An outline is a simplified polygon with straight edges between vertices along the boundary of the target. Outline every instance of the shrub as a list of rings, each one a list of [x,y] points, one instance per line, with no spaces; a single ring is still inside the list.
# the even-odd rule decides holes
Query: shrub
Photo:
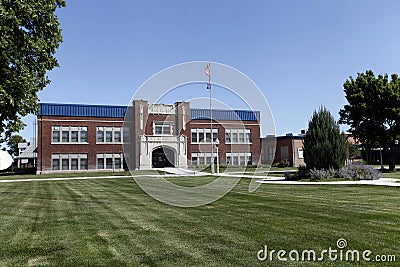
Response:
[[[354,163],[343,167],[337,172],[336,177],[341,178],[356,180],[371,180],[378,179],[381,177],[381,173],[377,170],[376,171],[373,167],[360,163]]]
[[[304,141],[304,160],[308,169],[327,170],[331,168],[338,169],[345,165],[344,164],[348,154],[345,137],[340,131],[339,126],[335,121],[330,112],[326,108],[321,107],[318,112],[315,111],[309,123],[307,132]],[[314,173],[317,175],[324,175],[322,171],[321,173]]]
[[[327,179],[331,177],[331,172],[330,170],[326,170],[322,169],[321,170],[313,169],[314,170],[310,170],[310,179],[313,180],[320,180]]]

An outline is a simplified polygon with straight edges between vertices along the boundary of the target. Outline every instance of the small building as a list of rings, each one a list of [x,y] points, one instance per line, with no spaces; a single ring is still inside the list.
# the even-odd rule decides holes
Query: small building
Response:
[[[305,137],[305,133],[303,130],[301,134],[297,134],[289,133],[285,135],[281,136],[268,136],[261,139],[261,145],[262,149],[261,156],[261,162],[265,164],[269,163],[273,160],[273,165],[286,166],[297,167],[305,165],[303,151],[303,142]]]
[[[29,143],[18,143],[18,156],[16,157],[17,163],[17,167],[20,168],[32,168],[36,167],[37,159],[37,147],[36,138],[31,138]]]
[[[186,167],[196,165],[210,165],[213,155],[216,160],[216,152],[215,141],[219,140],[218,155],[221,164],[243,166],[259,163],[261,150],[260,137],[260,112],[247,110],[212,110],[213,128],[210,127],[210,110],[191,108],[189,102],[177,102],[173,104],[150,104],[145,100],[134,100],[131,106],[84,105],[41,103],[38,115],[38,173],[66,171],[88,171],[111,170],[118,171],[126,169],[147,169],[165,167]],[[215,140],[212,148],[211,140]]]

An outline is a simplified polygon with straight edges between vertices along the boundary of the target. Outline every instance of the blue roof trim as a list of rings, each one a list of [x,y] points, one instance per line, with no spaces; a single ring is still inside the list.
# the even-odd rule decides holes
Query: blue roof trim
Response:
[[[97,117],[120,118],[124,118],[127,106],[94,105],[73,104],[72,104],[39,103],[40,108],[38,116],[52,116],[75,117]],[[219,121],[260,121],[260,111],[240,110],[225,110],[215,109],[212,114],[213,119]],[[210,120],[210,109],[204,109],[190,108],[190,116],[192,120]]]
[[[96,105],[69,104],[67,104],[39,103],[40,108],[38,116],[54,116],[77,117],[97,117],[120,118],[124,118],[127,107],[125,106],[118,106]]]
[[[260,121],[260,112],[258,111],[244,110],[222,110],[218,109],[214,110],[213,108],[212,117],[213,119],[219,121],[223,121],[230,120],[235,121],[239,120],[244,121]],[[211,116],[210,115],[210,110],[208,109],[199,109],[194,108],[190,109],[190,115],[192,120],[209,120]]]

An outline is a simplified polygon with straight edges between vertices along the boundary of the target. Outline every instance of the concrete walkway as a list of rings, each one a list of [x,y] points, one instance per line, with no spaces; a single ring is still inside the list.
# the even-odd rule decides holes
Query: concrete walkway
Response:
[[[387,178],[381,178],[376,180],[372,180],[350,181],[343,181],[321,182],[311,182],[291,181],[287,181],[283,178],[279,177],[265,177],[267,178],[257,181],[257,182],[265,184],[274,184],[297,185],[378,185],[385,186],[400,187],[400,181],[399,179]]]

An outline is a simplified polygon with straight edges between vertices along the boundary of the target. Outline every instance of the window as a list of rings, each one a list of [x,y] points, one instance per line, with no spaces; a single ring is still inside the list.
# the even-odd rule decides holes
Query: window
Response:
[[[120,143],[121,141],[121,131],[119,130],[115,130],[114,133],[114,142],[116,143]]]
[[[201,165],[210,164],[211,162],[212,154],[209,152],[196,152],[191,154],[192,156],[192,165]],[[214,152],[214,159],[216,158],[217,154],[218,153]]]
[[[121,135],[122,131],[122,128],[120,127],[97,127],[97,143],[121,143],[122,141]]]
[[[106,131],[106,142],[112,142],[112,140],[113,132],[111,131]]]
[[[218,129],[212,129],[212,136],[211,133],[211,129],[207,128],[197,128],[195,129],[191,129],[191,143],[211,143],[211,136],[213,137],[214,141],[217,139],[218,139]]]
[[[238,165],[242,166],[251,165],[252,163],[252,153],[250,152],[238,152],[234,153],[226,153],[226,164],[229,165]]]
[[[172,122],[153,122],[154,135],[172,135]]]
[[[116,158],[115,157],[114,162],[115,169],[121,169],[122,165],[121,158]]]
[[[198,139],[198,134],[196,132],[192,132],[191,135],[191,142],[193,143],[197,143],[198,141],[197,137]]]
[[[299,159],[303,159],[304,157],[304,153],[303,148],[298,148],[298,157]]]
[[[62,131],[62,142],[67,143],[65,142],[69,142],[69,131]]]
[[[122,154],[97,154],[97,169],[117,170],[119,170],[123,168],[123,158]]]
[[[52,170],[59,170],[60,168],[60,160],[58,159],[53,159],[52,162]]]
[[[80,138],[80,142],[87,143],[88,141],[88,134],[87,130],[85,131],[81,131]]]
[[[97,158],[97,169],[104,169],[104,158]]]
[[[78,158],[72,158],[71,161],[71,170],[78,170]]]
[[[53,143],[57,143],[60,142],[60,132],[59,127],[53,127],[52,137],[52,141]]]
[[[78,131],[71,131],[71,142],[76,142],[74,143],[78,142]]]
[[[87,154],[52,154],[52,170],[60,170],[60,166],[61,170],[65,171],[74,170],[86,170],[88,169],[87,158]],[[60,165],[61,162],[61,166]]]
[[[113,159],[111,158],[106,158],[106,169],[113,169]]]
[[[52,129],[52,143],[87,143],[88,141],[87,127],[65,126],[53,126]]]
[[[104,131],[102,130],[97,130],[97,140],[98,144],[100,142],[104,142]]]
[[[62,170],[69,170],[69,159],[62,159]]]
[[[88,162],[87,158],[81,158],[80,161],[80,169],[83,170],[88,170]]]
[[[226,129],[225,132],[225,142],[228,144],[247,144],[251,143],[252,139],[251,138],[251,130],[249,129]]]

